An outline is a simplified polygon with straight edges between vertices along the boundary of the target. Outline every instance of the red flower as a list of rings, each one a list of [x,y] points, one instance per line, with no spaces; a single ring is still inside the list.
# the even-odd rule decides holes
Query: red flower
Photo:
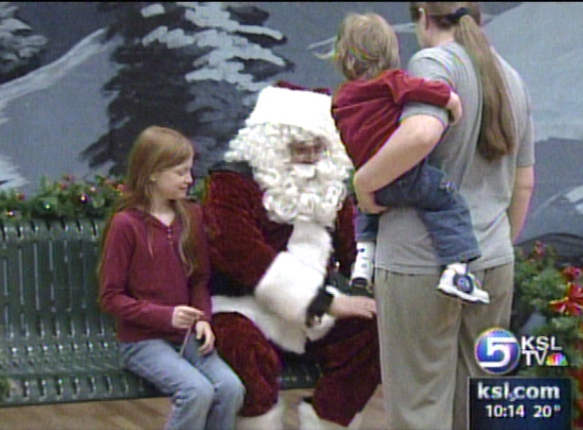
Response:
[[[581,276],[582,272],[580,268],[578,267],[569,266],[565,268],[564,268],[562,272],[562,273],[568,280],[569,281],[573,281],[577,279]]]
[[[583,312],[583,287],[577,283],[569,282],[568,285],[567,296],[562,299],[554,300],[549,302],[549,306],[556,312],[566,314],[572,316],[580,316]]]
[[[539,258],[543,257],[545,254],[545,246],[542,242],[538,241],[537,241],[532,251],[535,256]]]

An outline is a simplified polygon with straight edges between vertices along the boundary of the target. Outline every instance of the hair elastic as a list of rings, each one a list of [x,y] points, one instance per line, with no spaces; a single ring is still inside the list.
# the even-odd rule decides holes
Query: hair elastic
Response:
[[[462,8],[457,9],[454,13],[446,15],[447,20],[451,22],[453,24],[457,24],[461,18],[462,17],[466,15],[469,15],[470,13],[469,9],[465,7],[460,7]]]

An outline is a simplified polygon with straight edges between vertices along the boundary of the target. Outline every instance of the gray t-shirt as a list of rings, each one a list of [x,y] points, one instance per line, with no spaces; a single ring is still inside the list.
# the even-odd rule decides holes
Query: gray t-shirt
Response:
[[[464,47],[457,43],[453,42],[438,47],[419,50],[410,60],[408,69],[411,74],[429,79],[445,81],[458,93],[462,101],[463,115],[459,124],[449,128],[428,158],[442,167],[450,181],[457,185],[458,189],[469,205],[475,232],[483,256],[471,264],[470,269],[478,270],[513,262],[514,254],[510,236],[510,227],[507,211],[511,200],[516,168],[534,165],[534,133],[528,93],[522,79],[511,66],[498,56],[506,78],[516,122],[517,150],[511,154],[493,162],[488,161],[478,154],[476,147],[480,128],[482,88],[473,64]],[[413,208],[392,208],[381,215],[377,239],[376,266],[383,269],[406,274],[435,274],[439,268],[432,243],[424,225]],[[448,119],[447,111],[439,107],[412,102],[405,107],[401,118],[422,114],[434,116],[446,124]]]

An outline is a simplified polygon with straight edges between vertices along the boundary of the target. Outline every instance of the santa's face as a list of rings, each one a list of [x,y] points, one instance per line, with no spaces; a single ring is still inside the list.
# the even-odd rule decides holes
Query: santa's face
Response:
[[[231,150],[224,157],[229,161],[246,160],[253,169],[253,176],[263,192],[263,204],[271,220],[282,223],[292,223],[296,221],[310,221],[331,227],[344,200],[346,189],[344,181],[348,176],[349,161],[340,142],[330,141],[330,136],[322,136],[294,126],[271,124],[259,124],[242,129],[231,143]]]
[[[325,142],[321,139],[317,138],[316,139],[307,141],[292,141],[289,146],[291,155],[291,163],[296,164],[314,164],[322,159],[326,150]]]
[[[266,171],[256,172],[256,177],[264,189],[264,205],[271,219],[278,222],[291,223],[295,221],[316,222],[326,226],[331,226],[342,203],[345,193],[345,187],[343,183],[342,170],[335,165],[326,149],[325,141],[315,140],[305,140],[301,143],[295,141],[287,145],[290,150],[290,157],[286,163],[273,163],[275,170],[271,172]]]

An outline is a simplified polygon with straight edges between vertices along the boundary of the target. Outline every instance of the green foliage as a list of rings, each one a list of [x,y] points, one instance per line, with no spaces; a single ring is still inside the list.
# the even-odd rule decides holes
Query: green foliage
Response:
[[[4,191],[0,191],[0,220],[9,219],[23,220],[32,219],[66,219],[89,218],[105,218],[119,197],[122,187],[121,182],[97,175],[93,181],[78,181],[70,175],[65,175],[61,181],[53,181],[43,178],[36,194],[28,198],[21,192],[11,189]]]
[[[581,288],[581,269],[570,266],[561,267],[552,248],[537,243],[529,255],[524,255],[520,252],[517,253],[515,276],[515,310],[518,315],[529,315],[536,312],[545,317],[545,323],[536,329],[535,335],[552,335],[556,337],[558,344],[564,348],[564,353],[569,364],[574,367],[579,367],[583,365],[583,355],[581,349],[583,334],[581,330],[583,321],[583,297],[579,297],[578,292]],[[535,369],[536,372],[545,372],[549,370],[546,365]],[[564,373],[568,370],[562,367]]]
[[[548,366],[535,364],[531,367],[521,366],[518,371],[519,376],[553,377],[573,377],[575,415],[581,418],[583,412],[581,400],[583,387],[581,384],[583,364],[583,301],[582,272],[581,268],[559,264],[554,250],[538,242],[528,255],[524,255],[518,250],[515,271],[515,299],[514,308],[519,320],[525,321],[519,316],[526,316],[536,313],[544,317],[544,322],[530,334],[536,336],[555,336],[558,346],[562,347],[568,366]],[[519,327],[513,327],[515,333]]]
[[[354,177],[355,171],[356,170],[352,169],[350,171],[349,177],[346,181],[347,191],[349,195],[353,195],[355,194],[353,181]]]
[[[80,219],[84,218],[97,219],[105,219],[114,208],[123,188],[121,180],[98,175],[92,181],[78,180],[69,175],[65,175],[60,181],[53,181],[43,178],[40,182],[37,193],[29,197],[14,189],[0,190],[0,221],[9,219],[18,220],[42,219],[49,220]],[[205,190],[205,178],[200,178],[191,189],[190,197],[196,200],[201,200]]]
[[[529,255],[525,256],[518,250],[517,255],[515,273],[515,284],[519,298],[517,304],[522,311],[531,311],[536,310],[548,317],[552,317],[554,314],[548,305],[549,301],[562,298],[566,292],[566,279],[557,265],[556,260],[556,256],[553,250],[545,247],[539,243],[533,249]]]
[[[203,202],[205,198],[208,184],[207,177],[202,177],[196,179],[194,183],[189,192],[189,197],[194,200],[199,202]]]

